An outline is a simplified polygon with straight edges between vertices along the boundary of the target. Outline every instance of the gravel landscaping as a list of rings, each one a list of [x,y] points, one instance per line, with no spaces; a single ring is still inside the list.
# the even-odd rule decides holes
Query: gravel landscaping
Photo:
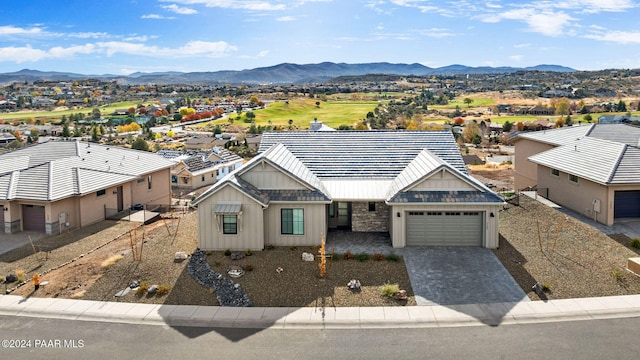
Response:
[[[640,294],[640,277],[626,270],[627,258],[638,256],[638,251],[629,247],[624,235],[607,236],[598,230],[574,218],[525,196],[520,196],[520,206],[508,205],[506,209],[500,213],[500,247],[494,252],[513,277],[532,300],[590,297],[635,294]],[[538,282],[547,290],[539,297],[531,287]]]

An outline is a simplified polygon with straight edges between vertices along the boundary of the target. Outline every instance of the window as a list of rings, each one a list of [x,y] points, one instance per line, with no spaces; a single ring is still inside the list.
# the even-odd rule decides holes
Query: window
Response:
[[[560,173],[558,169],[553,169],[552,167],[551,171],[551,175],[555,176],[559,176],[559,172]]]
[[[149,175],[147,178],[147,182],[148,190],[151,190],[152,188],[152,176]]]
[[[368,211],[372,212],[376,211],[376,209],[375,202],[369,202],[368,205]]]
[[[223,215],[223,234],[237,234],[237,215],[233,214],[235,215]]]
[[[205,177],[206,176],[202,175],[201,180],[203,183],[205,181]]]
[[[143,183],[145,180],[144,178],[138,178],[137,180],[137,184]]]
[[[304,235],[304,209],[281,209],[281,234]]]
[[[572,182],[577,183],[578,181],[578,177],[575,175],[569,174],[569,180]]]
[[[335,216],[335,213],[334,204],[329,204],[328,207],[328,216],[332,218],[336,217]]]
[[[105,195],[106,193],[106,189],[104,189],[97,191],[96,194],[98,197],[101,196]]]
[[[184,184],[188,184],[189,182],[189,178],[187,177],[182,177],[183,183]]]
[[[174,175],[171,176],[171,181],[173,184],[177,184],[178,182],[178,177]]]

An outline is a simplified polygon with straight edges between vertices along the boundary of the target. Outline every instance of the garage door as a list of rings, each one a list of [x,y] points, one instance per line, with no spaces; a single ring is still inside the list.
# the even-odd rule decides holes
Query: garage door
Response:
[[[615,191],[614,200],[614,218],[635,217],[640,217],[640,190],[634,190],[632,191]]]
[[[483,221],[483,212],[423,212],[407,212],[407,246],[482,246],[483,229],[482,225]]]
[[[28,230],[45,232],[45,210],[44,206],[30,205],[22,205],[23,224],[23,228],[26,232]]]

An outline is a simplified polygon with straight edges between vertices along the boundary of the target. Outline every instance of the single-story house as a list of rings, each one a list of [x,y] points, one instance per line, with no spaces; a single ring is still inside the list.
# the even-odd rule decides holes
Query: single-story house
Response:
[[[244,162],[242,158],[234,153],[225,149],[217,148],[212,148],[214,149],[203,151],[159,150],[157,154],[174,162],[174,165],[171,170],[171,183],[173,187],[180,189],[196,189],[213,184],[234,170],[240,167]]]
[[[28,230],[40,231],[52,235],[98,222],[135,204],[171,205],[170,169],[174,162],[148,152],[74,141],[53,141],[26,147],[0,155],[0,230],[8,234]]]
[[[640,128],[622,124],[594,124],[586,126],[578,126],[520,134],[515,143],[515,188],[536,187],[538,193],[552,201],[606,225],[611,225],[619,218],[640,217]]]
[[[335,229],[357,232],[388,232],[395,248],[419,245],[475,246],[493,248],[498,247],[498,215],[503,203],[502,199],[481,183],[469,175],[451,131],[299,131],[265,133],[257,156],[215,184],[191,203],[198,208],[199,248],[207,250],[261,250],[268,246],[295,246],[318,245],[322,236]]]

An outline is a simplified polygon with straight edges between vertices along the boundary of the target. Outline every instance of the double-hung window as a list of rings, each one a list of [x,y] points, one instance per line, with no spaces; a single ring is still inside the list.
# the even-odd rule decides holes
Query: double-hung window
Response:
[[[300,235],[304,235],[304,209],[281,209],[281,234]]]
[[[238,218],[236,214],[225,214],[222,216],[223,224],[223,234],[237,234],[238,226]]]

